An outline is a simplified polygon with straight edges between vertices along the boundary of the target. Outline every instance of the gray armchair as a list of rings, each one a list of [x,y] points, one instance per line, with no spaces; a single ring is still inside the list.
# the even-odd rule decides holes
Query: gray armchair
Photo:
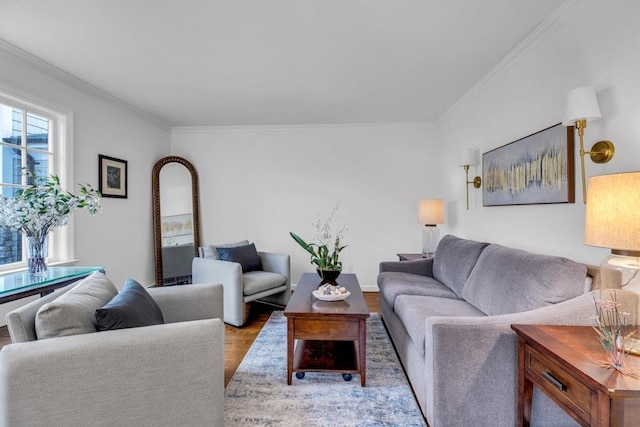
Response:
[[[41,306],[69,291],[73,284],[7,314],[7,323],[13,343],[0,350],[0,426],[107,426],[124,425],[147,426],[223,426],[224,388],[224,325],[220,319],[223,315],[221,284],[201,284],[175,287],[149,288],[149,293],[161,309],[166,324],[36,340],[35,315]]]
[[[250,302],[258,301],[283,307],[288,303],[291,294],[290,271],[290,256],[286,254],[258,252],[262,267],[262,271],[252,271],[244,273],[240,263],[210,258],[204,258],[208,248],[209,252],[212,247],[200,248],[200,257],[193,258],[192,273],[193,283],[222,283],[224,290],[224,322],[237,327],[244,326],[250,314]],[[246,242],[239,242],[235,245],[239,245]]]

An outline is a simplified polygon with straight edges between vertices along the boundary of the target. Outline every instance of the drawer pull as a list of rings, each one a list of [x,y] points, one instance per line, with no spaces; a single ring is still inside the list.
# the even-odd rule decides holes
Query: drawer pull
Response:
[[[557,379],[550,373],[546,371],[542,371],[542,376],[550,382],[561,391],[565,391],[566,387],[562,382]]]

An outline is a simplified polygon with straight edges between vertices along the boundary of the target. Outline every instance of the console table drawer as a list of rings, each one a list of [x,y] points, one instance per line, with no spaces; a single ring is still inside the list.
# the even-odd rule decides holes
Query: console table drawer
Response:
[[[592,396],[592,390],[581,381],[570,373],[551,360],[532,348],[527,346],[525,350],[525,366],[530,375],[538,379],[534,383],[539,384],[540,387],[544,387],[549,394],[561,402],[573,409],[574,413],[588,423],[590,422],[590,408]]]
[[[358,340],[360,331],[360,322],[358,319],[352,320],[332,320],[328,319],[324,320],[320,319],[294,319],[294,334],[296,339],[334,340]]]

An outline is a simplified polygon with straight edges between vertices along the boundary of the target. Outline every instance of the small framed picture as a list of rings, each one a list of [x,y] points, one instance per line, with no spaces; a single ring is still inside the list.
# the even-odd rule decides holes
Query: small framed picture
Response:
[[[103,197],[123,198],[127,198],[127,161],[99,154],[99,190]]]

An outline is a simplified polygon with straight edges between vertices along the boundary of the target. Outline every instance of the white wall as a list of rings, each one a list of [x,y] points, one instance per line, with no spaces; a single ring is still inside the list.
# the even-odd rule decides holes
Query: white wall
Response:
[[[259,250],[290,253],[292,262],[292,282],[296,283],[302,272],[313,271],[307,254],[289,237],[289,231],[295,232],[305,239],[311,240],[313,236],[311,225],[317,214],[327,216],[337,202],[341,203],[334,220],[335,227],[347,226],[344,242],[350,246],[341,253],[345,273],[350,269],[357,274],[363,289],[377,290],[376,281],[379,261],[396,259],[397,252],[419,252],[421,248],[421,226],[416,222],[419,199],[441,197],[436,172],[438,152],[434,149],[433,126],[424,124],[392,124],[388,125],[356,125],[188,128],[174,128],[172,135],[172,152],[192,161],[200,174],[202,243],[221,243],[247,239],[254,241]]]
[[[170,130],[146,118],[120,103],[65,75],[0,42],[0,88],[29,96],[33,100],[58,106],[73,112],[74,122],[74,181],[80,183],[90,183],[98,188],[98,154],[104,154],[128,161],[128,199],[102,198],[103,212],[91,218],[85,211],[77,211],[72,218],[75,228],[75,253],[79,265],[103,265],[113,282],[119,287],[128,275],[145,284],[153,283],[154,277],[151,200],[151,170],[156,160],[169,153],[170,143]],[[0,306],[0,319],[4,320],[4,313],[22,302]]]
[[[509,245],[538,252],[555,254],[598,265],[610,251],[583,245],[583,234],[585,207],[582,200],[577,132],[576,137],[576,204],[483,207],[481,190],[471,190],[471,208],[467,212],[464,205],[463,171],[456,167],[463,148],[474,148],[483,153],[555,124],[561,122],[566,94],[572,89],[582,86],[592,86],[596,89],[602,114],[602,120],[589,122],[585,132],[585,150],[600,139],[611,139],[616,145],[615,157],[608,163],[599,165],[586,160],[587,176],[626,171],[640,170],[640,56],[640,27],[636,24],[640,12],[640,2],[619,0],[609,1],[586,0],[570,2],[539,31],[524,42],[498,67],[471,91],[437,123],[439,138],[445,142],[440,164],[445,178],[444,192],[451,201],[446,219],[448,230],[461,236]],[[474,172],[482,174],[479,166]]]
[[[470,188],[470,210],[465,209],[464,171],[459,166],[462,149],[473,148],[480,154],[561,122],[567,91],[585,85],[595,86],[604,118],[587,124],[585,144],[587,149],[599,139],[612,139],[616,145],[616,155],[611,162],[600,166],[587,160],[587,176],[640,169],[640,87],[637,77],[640,73],[640,30],[634,19],[640,15],[640,4],[631,0],[597,1],[570,1],[521,44],[434,125],[391,125],[225,128],[175,128],[172,134],[172,152],[196,163],[202,178],[203,242],[219,243],[246,238],[256,241],[258,247],[292,254],[294,283],[302,271],[311,271],[306,255],[286,235],[291,229],[306,237],[311,232],[309,225],[317,212],[328,213],[335,200],[343,200],[338,219],[350,228],[344,258],[368,289],[374,286],[378,261],[395,258],[395,252],[419,252],[421,227],[416,224],[417,200],[442,196],[446,203],[446,222],[440,234],[451,233],[464,237],[494,242],[542,253],[566,256],[585,263],[599,264],[609,250],[583,245],[584,209],[581,194],[578,149],[576,144],[576,204],[482,207],[482,191]],[[481,166],[471,169],[470,177],[481,174]]]

